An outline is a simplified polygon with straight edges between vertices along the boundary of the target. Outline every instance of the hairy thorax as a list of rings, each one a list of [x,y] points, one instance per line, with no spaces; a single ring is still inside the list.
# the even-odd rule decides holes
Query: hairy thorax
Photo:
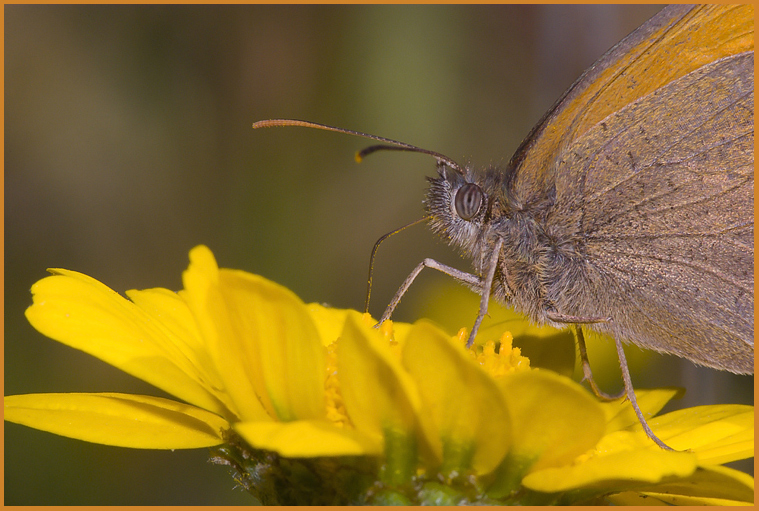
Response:
[[[584,280],[585,269],[575,234],[566,229],[553,229],[549,231],[541,222],[541,216],[533,211],[526,210],[513,212],[490,225],[486,236],[504,239],[493,291],[495,297],[541,324],[549,322],[547,315],[551,312],[566,315],[582,315],[580,283]],[[476,268],[480,273],[483,268]]]

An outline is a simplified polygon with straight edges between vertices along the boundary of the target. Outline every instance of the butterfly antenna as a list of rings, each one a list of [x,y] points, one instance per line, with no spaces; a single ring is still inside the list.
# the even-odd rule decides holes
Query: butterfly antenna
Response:
[[[372,285],[373,271],[374,264],[376,253],[381,243],[391,236],[396,234],[412,226],[427,220],[431,217],[426,216],[421,218],[390,232],[380,237],[375,244],[371,252],[367,284],[367,288],[364,313],[368,313]]]
[[[386,143],[369,147],[357,153],[356,159],[358,163],[367,155],[380,150],[398,150],[415,152],[431,156],[439,162],[451,168],[461,175],[465,174],[464,170],[460,165],[450,158],[440,153],[433,151],[424,149],[402,142],[387,138],[352,130],[340,128],[313,122],[291,119],[272,119],[255,122],[252,126],[253,129],[273,127],[292,126],[305,127],[319,129],[357,136]]]

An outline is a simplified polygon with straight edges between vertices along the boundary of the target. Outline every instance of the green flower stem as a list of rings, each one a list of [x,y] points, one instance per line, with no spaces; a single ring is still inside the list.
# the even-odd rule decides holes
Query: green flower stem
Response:
[[[472,460],[475,453],[475,444],[471,442],[464,443],[455,441],[451,439],[448,439],[443,441],[443,463],[439,471],[444,474],[459,473],[463,473],[471,468]]]
[[[412,433],[395,428],[389,427],[384,429],[385,451],[385,464],[382,469],[380,479],[383,483],[391,487],[401,486],[410,483],[416,472],[417,460],[417,442]]]
[[[510,452],[498,467],[493,474],[493,481],[487,489],[487,493],[490,497],[495,499],[514,498],[522,488],[521,481],[535,460],[522,457],[516,457]]]

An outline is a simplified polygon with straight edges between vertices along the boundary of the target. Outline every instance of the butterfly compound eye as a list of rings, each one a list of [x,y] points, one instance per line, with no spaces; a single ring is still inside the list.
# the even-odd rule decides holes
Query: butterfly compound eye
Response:
[[[483,193],[481,189],[478,185],[471,183],[467,183],[457,190],[454,201],[455,210],[458,216],[464,220],[469,220],[477,214],[482,204],[483,198]]]

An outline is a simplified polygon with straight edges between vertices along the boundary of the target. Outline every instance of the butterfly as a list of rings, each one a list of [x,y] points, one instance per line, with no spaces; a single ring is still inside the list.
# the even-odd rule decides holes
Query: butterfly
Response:
[[[403,283],[379,321],[386,321],[423,268],[440,270],[472,288],[482,299],[467,345],[471,347],[492,296],[539,324],[575,328],[585,377],[601,399],[628,398],[648,436],[663,448],[669,448],[649,427],[637,403],[623,348],[623,342],[683,357],[700,365],[742,374],[753,374],[754,249],[753,244],[753,62],[753,5],[674,5],[665,8],[612,48],[580,76],[530,132],[505,167],[469,168],[442,154],[383,137],[305,121],[278,119],[256,122],[253,127],[306,126],[355,135],[381,142],[358,153],[360,158],[381,149],[426,153],[437,160],[437,177],[431,179],[425,203],[427,220],[432,230],[457,247],[472,261],[473,271],[466,272],[426,258]],[[625,388],[620,396],[608,396],[595,385],[585,349],[584,328],[614,337]]]

